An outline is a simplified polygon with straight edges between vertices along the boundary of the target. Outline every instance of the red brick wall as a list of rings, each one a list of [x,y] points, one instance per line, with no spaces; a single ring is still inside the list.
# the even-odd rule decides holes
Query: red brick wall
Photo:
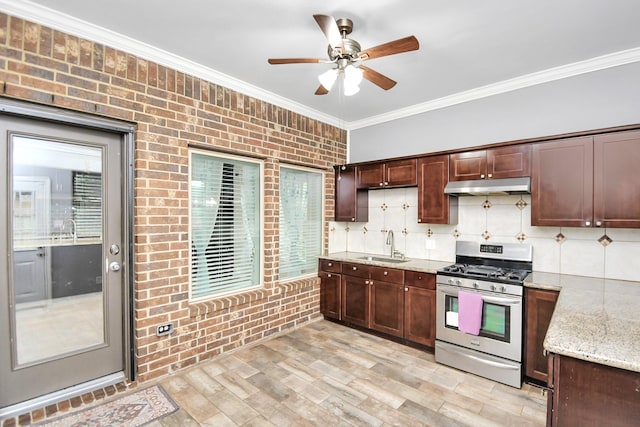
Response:
[[[314,278],[283,284],[278,282],[278,174],[281,161],[325,169],[326,219],[333,218],[333,185],[332,164],[346,163],[346,132],[335,127],[121,51],[0,13],[0,95],[129,121],[137,124],[135,139],[134,266],[136,361],[140,381],[148,380],[288,329],[318,317],[319,297],[318,280]],[[188,146],[265,157],[265,252],[264,289],[198,303],[188,302]],[[174,322],[176,330],[170,337],[155,337],[155,326],[166,321]]]

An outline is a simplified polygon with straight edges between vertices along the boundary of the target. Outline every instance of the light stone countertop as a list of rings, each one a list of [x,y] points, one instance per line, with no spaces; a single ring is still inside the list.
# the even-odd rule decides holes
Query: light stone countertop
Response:
[[[534,271],[525,281],[524,286],[537,289],[560,291],[558,300],[543,345],[546,350],[553,353],[632,371],[640,372],[640,283],[578,276],[539,272]],[[402,263],[393,263],[362,259],[369,256],[386,257],[381,255],[353,252],[329,253],[319,258],[347,262],[351,262],[437,274],[437,270],[452,264],[452,262],[420,259],[409,259]]]
[[[336,253],[331,253],[325,256],[321,256],[318,258],[346,262],[352,262],[370,265],[407,270],[436,274],[437,270],[452,264],[450,261],[439,261],[410,258],[405,258],[406,262],[388,262],[363,259],[369,257],[390,258],[385,255],[354,252],[338,252]]]
[[[640,283],[578,276],[535,272],[527,279],[525,286],[539,289],[560,290],[559,296],[543,345],[546,351],[553,353],[632,371],[640,372]]]

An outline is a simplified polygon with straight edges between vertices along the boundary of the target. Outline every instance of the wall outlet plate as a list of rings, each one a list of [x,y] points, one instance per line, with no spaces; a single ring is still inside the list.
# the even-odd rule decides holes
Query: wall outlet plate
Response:
[[[162,324],[157,327],[156,334],[158,336],[163,336],[171,334],[174,330],[174,328],[173,323],[165,323],[167,324]]]

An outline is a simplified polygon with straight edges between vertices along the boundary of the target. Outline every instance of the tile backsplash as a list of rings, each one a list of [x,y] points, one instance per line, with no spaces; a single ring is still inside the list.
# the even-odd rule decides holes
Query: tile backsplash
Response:
[[[455,262],[455,240],[465,240],[495,242],[525,242],[533,245],[534,270],[538,271],[626,280],[640,281],[640,270],[634,267],[640,248],[640,229],[630,229],[554,227],[534,227],[530,225],[531,199],[529,195],[517,196],[467,196],[459,198],[459,220],[457,225],[422,224],[417,222],[417,188],[369,190],[369,222],[363,223],[329,222],[329,252],[351,251],[385,255],[390,255],[390,246],[386,244],[388,230],[392,230],[395,238],[395,248],[409,257]]]

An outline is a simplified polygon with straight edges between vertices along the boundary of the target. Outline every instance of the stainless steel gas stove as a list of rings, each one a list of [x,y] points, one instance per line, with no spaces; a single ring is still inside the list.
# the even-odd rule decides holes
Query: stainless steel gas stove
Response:
[[[523,295],[523,283],[532,270],[532,245],[518,243],[482,243],[463,241],[457,241],[456,246],[456,263],[438,270],[436,287],[437,295],[436,313],[437,317],[435,355],[435,361],[519,388],[521,384]],[[460,291],[479,294],[482,298],[481,328],[477,335],[461,332],[458,328],[458,296]]]

